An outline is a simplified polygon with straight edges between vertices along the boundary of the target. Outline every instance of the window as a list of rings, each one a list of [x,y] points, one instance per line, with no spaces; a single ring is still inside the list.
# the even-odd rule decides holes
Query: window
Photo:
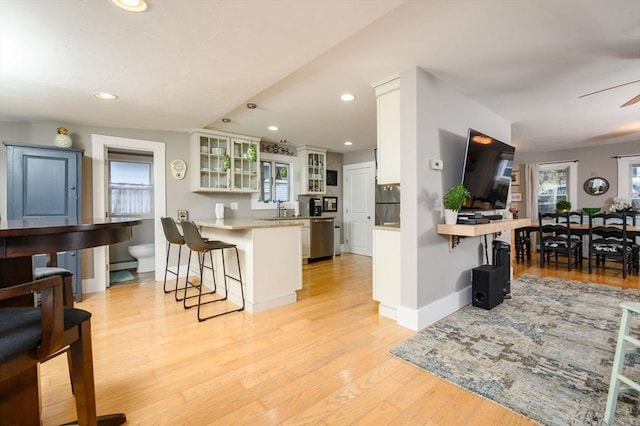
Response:
[[[153,158],[145,155],[115,154],[110,153],[108,162],[109,184],[109,216],[130,216],[153,217],[153,169],[152,164]]]
[[[640,156],[630,156],[626,157],[618,157],[618,196],[629,200],[632,202],[632,206],[637,209],[640,208]]]
[[[281,155],[268,153],[261,154],[260,169],[260,190],[256,196],[252,198],[252,209],[276,209],[276,201],[289,202],[294,200],[294,165],[295,157]]]
[[[577,162],[558,163],[540,164],[538,171],[538,212],[541,213],[555,212],[555,206],[558,200],[568,200],[575,208],[577,201]]]

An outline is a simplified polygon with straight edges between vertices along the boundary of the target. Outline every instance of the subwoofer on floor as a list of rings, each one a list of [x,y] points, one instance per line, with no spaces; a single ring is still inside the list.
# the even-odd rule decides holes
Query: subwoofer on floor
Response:
[[[504,269],[502,266],[488,265],[484,265],[472,269],[472,305],[478,307],[490,310],[491,309],[503,302],[504,287],[506,285],[504,273]]]

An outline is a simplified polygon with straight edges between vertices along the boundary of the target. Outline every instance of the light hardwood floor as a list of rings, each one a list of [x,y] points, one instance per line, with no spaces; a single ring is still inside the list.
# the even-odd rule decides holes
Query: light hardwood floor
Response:
[[[528,425],[534,423],[497,405],[395,358],[387,350],[415,334],[377,314],[377,303],[371,299],[371,258],[344,253],[333,261],[325,261],[303,266],[304,285],[295,304],[259,314],[235,313],[198,324],[193,310],[186,311],[169,295],[162,293],[162,282],[118,285],[104,293],[90,294],[78,306],[92,312],[94,364],[99,414],[125,412],[131,425],[162,425],[248,424],[253,425],[289,424],[340,425],[351,424],[374,425],[388,424],[407,425]],[[60,424],[76,418],[65,358],[59,357],[41,366],[44,425]],[[615,285],[624,284],[613,275],[597,274],[584,279]],[[532,262],[514,267],[515,274],[540,272],[535,257]],[[560,268],[550,267],[542,273],[570,278],[579,275],[566,273]],[[624,286],[638,286],[638,276],[631,276]]]

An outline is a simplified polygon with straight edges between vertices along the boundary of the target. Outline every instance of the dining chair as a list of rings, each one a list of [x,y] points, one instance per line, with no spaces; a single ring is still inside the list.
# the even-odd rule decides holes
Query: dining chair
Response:
[[[545,263],[549,263],[551,254],[555,254],[555,263],[558,264],[558,255],[566,256],[568,270],[571,271],[573,266],[582,266],[582,243],[581,239],[573,238],[570,223],[570,218],[568,213],[539,213],[540,257],[540,267],[544,267]]]
[[[42,303],[37,307],[0,307],[0,395],[0,419],[13,419],[18,415],[22,424],[40,424],[40,413],[38,364],[68,350],[70,360],[69,364],[79,425],[114,424],[123,424],[127,417],[123,414],[111,415],[107,421],[96,416],[96,406],[91,339],[91,314],[85,310],[64,306],[63,297],[63,279],[59,274],[46,278],[4,288],[0,288],[0,301],[40,293]]]
[[[588,263],[589,273],[593,273],[593,260],[595,259],[596,267],[605,267],[606,260],[621,262],[623,278],[626,279],[628,274],[632,272],[637,272],[638,257],[639,247],[627,233],[627,228],[628,220],[625,212],[607,212],[603,213],[589,214],[589,231],[588,254],[589,258]]]

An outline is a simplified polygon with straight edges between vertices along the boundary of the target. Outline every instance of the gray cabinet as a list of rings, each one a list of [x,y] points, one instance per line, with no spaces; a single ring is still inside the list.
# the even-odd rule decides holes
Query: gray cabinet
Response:
[[[63,148],[5,142],[7,149],[7,215],[9,219],[48,218],[56,217],[61,218],[76,219],[81,217],[82,195],[81,187],[83,149]],[[81,250],[76,250],[57,253],[57,265],[73,272],[73,288],[75,300],[82,301],[82,271]],[[34,256],[34,266],[45,266],[46,260],[45,256]]]

